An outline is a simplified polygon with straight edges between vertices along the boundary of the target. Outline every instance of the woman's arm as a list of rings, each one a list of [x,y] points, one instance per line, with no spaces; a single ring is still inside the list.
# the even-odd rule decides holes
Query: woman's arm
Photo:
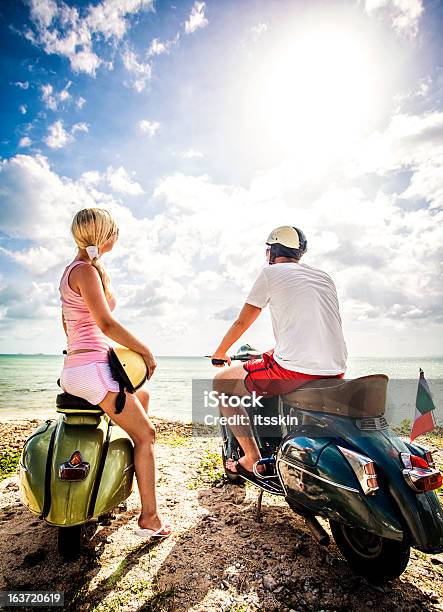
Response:
[[[64,317],[63,310],[62,313],[62,323],[66,337],[68,336],[66,324]]]
[[[100,277],[97,271],[93,266],[78,266],[76,270],[75,280],[75,284],[84,300],[94,320],[105,335],[116,342],[142,355],[148,367],[151,376],[156,366],[155,360],[147,345],[141,341],[114,318],[107,302]]]
[[[243,334],[252,324],[257,318],[261,312],[261,308],[245,303],[240,313],[225,335],[212,357],[214,359],[220,359],[227,360],[229,366],[232,363],[226,353],[231,347]],[[219,368],[224,366],[215,366]]]

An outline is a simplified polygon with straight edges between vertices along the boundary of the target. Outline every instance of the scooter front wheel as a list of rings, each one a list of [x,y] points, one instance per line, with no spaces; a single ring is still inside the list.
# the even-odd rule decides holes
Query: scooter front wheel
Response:
[[[382,537],[359,528],[352,528],[340,522],[330,520],[330,526],[336,544],[354,572],[365,577],[373,583],[379,583],[399,577],[403,573],[407,566],[410,554],[410,545],[405,541],[400,542]]]
[[[65,527],[58,527],[58,551],[61,556],[67,558],[72,558],[80,554],[83,531],[83,525],[77,525],[79,526]]]

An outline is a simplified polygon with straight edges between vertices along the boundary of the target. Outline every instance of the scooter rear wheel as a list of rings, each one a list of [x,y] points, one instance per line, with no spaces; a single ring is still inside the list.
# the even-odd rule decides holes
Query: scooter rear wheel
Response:
[[[400,542],[382,537],[359,528],[352,528],[340,522],[330,520],[330,527],[337,546],[355,573],[362,575],[374,583],[379,583],[399,577],[403,573],[407,566],[410,554],[410,547],[407,541]]]
[[[58,527],[58,551],[61,556],[67,558],[72,558],[80,554],[83,531],[83,524],[78,526],[68,527]]]

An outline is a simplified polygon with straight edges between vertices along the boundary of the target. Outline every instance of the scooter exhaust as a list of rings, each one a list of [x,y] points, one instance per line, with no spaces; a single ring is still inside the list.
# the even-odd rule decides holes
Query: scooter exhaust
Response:
[[[310,530],[315,539],[320,545],[325,546],[329,545],[330,541],[330,538],[328,534],[319,522],[315,516],[311,515],[312,516],[304,516],[303,518],[307,526]]]

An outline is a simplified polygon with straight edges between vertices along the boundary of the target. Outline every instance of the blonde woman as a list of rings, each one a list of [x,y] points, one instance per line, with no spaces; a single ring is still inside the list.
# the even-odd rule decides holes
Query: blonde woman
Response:
[[[92,404],[99,405],[110,418],[127,432],[134,442],[135,469],[142,506],[138,522],[139,528],[135,533],[147,537],[157,536],[166,537],[172,532],[170,524],[160,518],[157,507],[155,483],[155,461],[154,452],[155,430],[147,415],[149,399],[148,390],[141,388],[133,394],[126,392],[126,399],[123,411],[116,415],[115,405],[120,386],[111,376],[107,355],[110,339],[142,355],[148,369],[149,379],[157,366],[149,347],[135,336],[115,319],[112,312],[115,306],[115,300],[111,292],[109,278],[100,260],[103,254],[112,250],[118,238],[118,228],[109,211],[99,208],[88,208],[79,211],[73,219],[71,231],[78,248],[77,256],[65,269],[60,284],[63,324],[67,338],[68,349],[60,379],[60,385],[64,391],[85,399]]]

